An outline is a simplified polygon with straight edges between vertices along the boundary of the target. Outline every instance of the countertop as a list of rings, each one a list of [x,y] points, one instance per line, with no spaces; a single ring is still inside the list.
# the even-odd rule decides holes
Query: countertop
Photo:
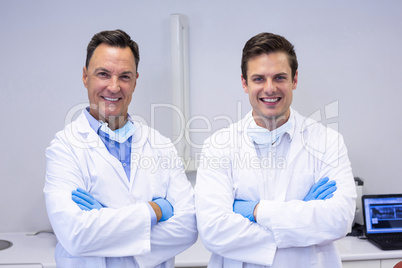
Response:
[[[402,250],[382,250],[377,247],[365,239],[360,239],[356,237],[348,236],[335,242],[336,247],[340,254],[342,261],[358,261],[363,260],[386,259],[402,259]],[[206,266],[211,255],[211,253],[206,250],[199,238],[196,243],[191,247],[177,256],[176,257],[176,267]]]
[[[40,233],[36,235],[21,233],[0,233],[0,240],[5,240],[13,242],[13,246],[4,250],[0,250],[0,264],[18,264],[22,265],[31,264],[40,264],[46,268],[55,268],[54,251],[57,241],[53,233]],[[402,250],[389,250],[385,251],[378,248],[365,239],[360,239],[356,237],[346,237],[334,243],[339,251],[342,261],[353,261],[383,259],[402,259]],[[175,262],[177,267],[207,266],[211,253],[206,250],[199,238],[196,243],[191,247],[177,256]]]
[[[363,260],[386,259],[398,259],[398,258],[402,259],[402,250],[382,250],[377,247],[367,240],[365,239],[361,239],[354,237],[349,236],[334,242],[341,256],[342,261],[354,261]]]
[[[0,264],[2,265],[6,264],[33,265],[40,265],[46,268],[56,268],[54,257],[54,251],[57,241],[55,235],[51,233],[40,233],[36,235],[21,233],[0,233],[0,240],[6,240],[14,243],[11,247],[0,251]]]

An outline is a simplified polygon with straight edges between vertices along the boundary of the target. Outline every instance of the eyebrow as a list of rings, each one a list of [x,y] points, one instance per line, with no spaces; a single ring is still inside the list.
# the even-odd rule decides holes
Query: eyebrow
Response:
[[[107,69],[102,67],[98,67],[100,68],[96,68],[94,71],[95,73],[99,71],[101,71],[109,73],[111,72]]]
[[[96,68],[94,72],[96,73],[100,71],[107,72],[105,73],[109,73],[112,72],[107,69],[103,67],[98,67],[100,68]],[[119,74],[120,75],[133,75],[135,74],[131,71],[125,71]]]
[[[284,72],[276,74],[273,76],[289,76],[289,74]]]
[[[131,71],[125,71],[120,74],[121,75],[129,75],[127,74],[132,75],[133,75],[135,74]]]
[[[289,74],[285,72],[280,72],[282,73],[278,73],[273,75],[274,77],[279,76],[289,76]],[[261,74],[254,74],[250,76],[250,78],[255,77],[264,77],[267,75]]]

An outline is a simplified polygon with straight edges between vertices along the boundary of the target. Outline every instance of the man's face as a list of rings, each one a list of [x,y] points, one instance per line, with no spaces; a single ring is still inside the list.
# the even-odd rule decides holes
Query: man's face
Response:
[[[298,78],[298,71],[292,80],[291,69],[289,64],[287,55],[283,52],[275,52],[268,54],[263,54],[250,59],[247,65],[247,82],[242,75],[242,83],[244,90],[249,96],[249,100],[253,110],[253,116],[257,124],[262,127],[272,130],[281,126],[288,120],[290,113],[290,106],[292,102],[293,90],[296,89]]]
[[[124,48],[114,47],[104,44],[100,44],[95,50],[89,63],[88,68],[84,67],[83,72],[83,82],[88,91],[88,96],[90,104],[90,113],[98,120],[108,122],[112,120],[126,121],[128,108],[132,98],[138,76],[136,69],[134,55],[129,47]]]

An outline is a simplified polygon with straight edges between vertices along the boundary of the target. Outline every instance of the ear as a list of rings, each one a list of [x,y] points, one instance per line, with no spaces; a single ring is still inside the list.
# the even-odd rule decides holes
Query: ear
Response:
[[[133,93],[135,89],[137,84],[137,80],[139,76],[139,74],[137,71],[136,76],[134,80],[134,84],[133,91]]]
[[[83,70],[82,80],[83,82],[85,87],[88,88],[88,81],[87,83],[88,79],[88,75],[86,67],[84,65]]]
[[[297,70],[293,79],[293,84],[292,89],[295,90],[297,86],[298,82],[298,70]]]
[[[246,79],[244,79],[243,75],[241,75],[242,85],[243,89],[245,93],[248,93],[248,87]]]

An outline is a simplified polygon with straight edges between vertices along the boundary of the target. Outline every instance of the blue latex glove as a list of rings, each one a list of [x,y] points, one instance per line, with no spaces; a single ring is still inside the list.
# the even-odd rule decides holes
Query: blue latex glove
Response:
[[[160,220],[158,221],[165,221],[172,217],[173,215],[174,210],[170,202],[163,198],[157,198],[152,200],[155,203],[160,207],[162,214],[162,216]]]
[[[260,201],[251,201],[239,200],[235,200],[233,204],[233,211],[236,213],[240,214],[251,221],[255,222],[254,215],[253,215],[255,207],[259,202]]]
[[[88,192],[80,188],[77,188],[77,190],[73,190],[72,193],[72,200],[83,210],[89,211],[93,209],[98,209],[98,210],[104,207],[101,203],[100,203]]]
[[[304,201],[319,200],[325,200],[330,198],[333,197],[333,193],[335,192],[337,188],[336,186],[336,182],[332,180],[330,182],[328,177],[327,177],[320,179],[317,183],[313,185],[309,192],[304,199]]]

